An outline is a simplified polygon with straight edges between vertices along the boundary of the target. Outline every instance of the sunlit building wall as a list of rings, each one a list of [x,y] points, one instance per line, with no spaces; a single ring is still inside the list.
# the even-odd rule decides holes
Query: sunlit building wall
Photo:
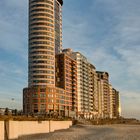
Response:
[[[55,54],[61,52],[62,48],[62,10],[63,0],[29,0],[29,28],[28,59],[29,60],[28,67],[28,88],[23,89],[23,109],[24,113],[34,113],[47,112],[51,113],[54,112],[58,114],[64,115],[65,107],[65,90],[60,88],[55,87]],[[59,96],[64,96],[63,101],[59,99]]]
[[[100,93],[98,93],[103,95],[101,95],[102,101],[102,108],[103,118],[109,118],[110,116],[110,98],[109,83],[109,74],[106,72],[97,71],[98,77],[100,82],[101,79],[103,85],[102,86],[102,90],[99,90],[104,92]]]

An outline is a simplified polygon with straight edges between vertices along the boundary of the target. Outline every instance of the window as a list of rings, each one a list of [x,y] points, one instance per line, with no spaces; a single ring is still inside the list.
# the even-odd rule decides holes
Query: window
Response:
[[[33,103],[38,103],[38,99],[33,99]]]
[[[48,105],[48,109],[53,109],[53,105]]]
[[[46,101],[46,99],[40,99],[41,104],[42,103],[45,103]]]
[[[36,93],[34,94],[32,94],[33,99],[34,98],[37,98],[38,96],[38,94]]]
[[[48,94],[48,97],[53,97],[53,94]]]
[[[53,18],[53,16],[47,13],[32,13],[30,14],[31,18],[33,16],[46,16],[52,18]]]
[[[48,103],[53,103],[53,99],[48,99]]]
[[[53,5],[53,2],[52,2],[48,0],[39,0],[39,2],[47,2],[49,4]],[[34,2],[38,2],[38,0],[32,0],[29,2],[33,3]]]
[[[40,97],[42,98],[46,97],[46,94],[44,93],[40,93]]]
[[[46,4],[34,4],[36,5],[31,5],[30,8],[39,7],[51,8],[53,11],[53,7]]]
[[[46,108],[46,104],[41,104],[40,106],[40,110],[45,110]]]

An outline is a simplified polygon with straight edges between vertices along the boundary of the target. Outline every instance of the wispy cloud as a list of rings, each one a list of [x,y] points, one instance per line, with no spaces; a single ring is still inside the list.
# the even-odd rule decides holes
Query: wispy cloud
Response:
[[[27,47],[28,49],[27,40],[27,11],[27,1],[25,0],[20,1],[16,0],[1,0],[0,3],[1,7],[0,12],[0,20],[1,18],[0,25],[0,80],[1,78],[0,85],[0,95],[1,97],[0,102],[0,106],[3,107],[21,108],[22,100],[22,90],[24,86],[27,86]],[[12,97],[13,98],[15,99],[14,103],[12,102],[11,104],[11,102]]]
[[[0,25],[1,36],[0,39],[0,49],[1,51],[4,50],[8,52],[15,53],[19,54],[20,56],[24,57],[26,51],[24,50],[27,50],[27,1],[25,0],[21,1],[15,0],[3,0],[1,1],[0,2],[1,7],[0,18],[1,18]]]
[[[85,0],[76,1],[74,0],[68,0],[64,2],[63,15],[63,48],[73,48],[74,51],[80,51],[96,66],[97,70],[104,70],[110,72],[110,81],[114,87],[120,90],[123,111],[125,116],[132,116],[132,112],[135,117],[140,118],[139,110],[140,102],[139,98],[140,96],[140,86],[139,88],[140,74],[139,72],[140,68],[140,54],[139,56],[140,48],[140,26],[140,7],[139,9],[140,1],[138,0],[96,0],[90,0],[85,2]],[[10,99],[6,100],[6,97],[10,95],[17,96],[17,104],[21,105],[20,104],[22,96],[22,89],[27,83],[27,28],[28,20],[27,22],[28,10],[28,0],[1,0],[0,5],[3,5],[0,10],[0,19],[1,17],[0,26],[0,78],[4,80],[0,82],[1,87],[0,88],[1,91],[0,94],[4,99],[0,101],[0,105],[4,104],[5,101],[7,104]]]
[[[138,0],[131,1],[131,0],[124,1],[118,0],[119,1],[111,0],[104,0],[106,1],[98,0],[93,0],[87,9],[88,13],[86,16],[80,17],[72,14],[69,18],[66,18],[68,14],[66,13],[65,17],[64,36],[64,47],[72,47],[75,51],[79,50],[80,51],[87,56],[89,60],[95,64],[98,70],[104,70],[110,72],[110,80],[114,87],[120,90],[122,101],[122,106],[125,116],[132,116],[131,111],[134,114],[136,114],[135,117],[140,118],[140,113],[139,115],[140,109],[136,106],[140,106],[140,99],[139,101],[140,94],[140,90],[139,86],[140,76],[139,69],[140,71],[140,62],[138,61],[140,58],[139,51],[140,53],[140,26],[139,28],[140,22],[140,11],[139,7],[140,1]],[[132,103],[133,101],[133,106],[129,107]],[[79,23],[75,22],[76,18]],[[69,12],[72,10],[69,8]],[[85,12],[81,10],[81,13]]]

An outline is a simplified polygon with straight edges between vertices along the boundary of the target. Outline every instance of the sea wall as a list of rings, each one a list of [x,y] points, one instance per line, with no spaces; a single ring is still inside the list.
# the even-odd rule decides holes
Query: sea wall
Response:
[[[52,132],[56,130],[65,129],[70,128],[68,127],[72,126],[72,121],[50,121],[50,132]]]
[[[4,140],[4,121],[0,121],[0,140]]]
[[[72,121],[9,121],[7,127],[8,127],[7,131],[9,140],[10,139],[16,139],[21,136],[31,135],[36,134],[42,134],[52,132],[56,130],[66,129],[70,127],[72,125]]]

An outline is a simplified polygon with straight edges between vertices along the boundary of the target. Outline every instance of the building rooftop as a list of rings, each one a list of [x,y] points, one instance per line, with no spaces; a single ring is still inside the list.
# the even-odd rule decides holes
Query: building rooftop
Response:
[[[109,77],[109,73],[104,71],[96,71],[96,73],[103,74],[107,74]]]
[[[58,1],[62,6],[63,4],[63,0],[58,0]]]

